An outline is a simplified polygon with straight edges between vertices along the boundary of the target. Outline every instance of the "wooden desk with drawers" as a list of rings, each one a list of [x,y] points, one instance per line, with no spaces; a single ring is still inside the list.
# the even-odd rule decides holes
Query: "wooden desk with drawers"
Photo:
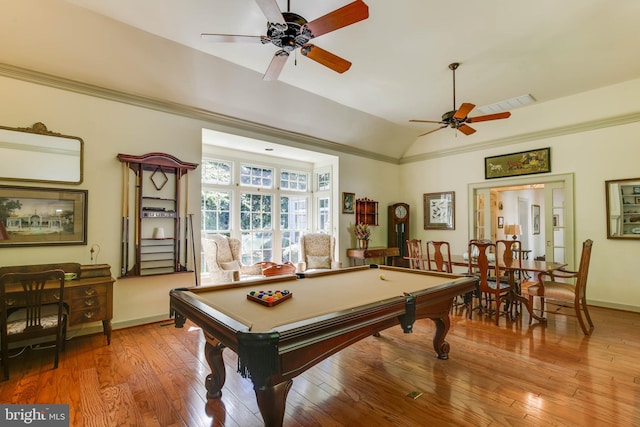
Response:
[[[77,279],[65,281],[64,294],[63,298],[69,309],[68,320],[70,326],[93,322],[102,321],[104,334],[107,339],[107,344],[110,344],[112,328],[111,321],[113,314],[113,284],[115,280],[111,277],[110,266],[106,264],[84,265],[77,263],[60,263],[56,264],[47,264],[0,267],[0,275],[12,272],[30,272],[54,269],[61,269],[67,273],[76,273]],[[7,303],[16,307],[24,306],[24,295],[21,289],[17,288],[15,290],[7,289]],[[57,287],[47,294],[45,302],[53,302],[59,299]]]

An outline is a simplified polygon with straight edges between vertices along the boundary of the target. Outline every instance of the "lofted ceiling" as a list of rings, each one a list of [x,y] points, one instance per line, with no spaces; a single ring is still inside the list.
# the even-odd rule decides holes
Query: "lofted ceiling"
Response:
[[[613,3],[608,0],[542,0],[525,2],[509,0],[460,1],[406,0],[363,0],[369,7],[369,19],[312,39],[314,44],[352,62],[351,68],[343,74],[339,74],[299,54],[290,57],[279,77],[280,82],[385,120],[416,136],[439,125],[409,123],[410,119],[440,120],[441,115],[453,108],[451,62],[461,62],[456,74],[456,108],[464,101],[481,106],[524,95],[530,94],[540,103],[640,77],[640,26],[636,23],[640,14],[640,1],[624,0]],[[265,72],[277,48],[271,44],[213,43],[201,40],[200,33],[265,35],[266,19],[255,0],[66,0],[71,3],[145,31],[231,62],[261,74]],[[351,2],[347,0],[306,1],[289,0],[291,10],[310,21]],[[287,0],[277,0],[281,11],[287,11]],[[414,142],[403,140],[401,154]],[[485,123],[474,124],[479,135]],[[473,111],[469,116],[480,115],[480,111]],[[277,107],[271,114],[278,115]]]

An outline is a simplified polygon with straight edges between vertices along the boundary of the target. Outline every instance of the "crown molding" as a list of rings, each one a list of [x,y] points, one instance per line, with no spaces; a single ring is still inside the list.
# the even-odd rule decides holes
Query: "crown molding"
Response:
[[[204,121],[217,126],[225,126],[245,132],[255,133],[265,137],[277,139],[277,143],[293,147],[310,149],[329,154],[341,153],[399,165],[406,164],[515,144],[632,123],[640,121],[640,112],[600,119],[491,140],[463,147],[456,147],[400,158],[391,157],[303,134],[225,115],[204,109],[164,100],[127,93],[7,64],[0,63],[0,76],[6,77],[130,105]]]
[[[537,140],[590,131],[608,127],[617,126],[633,123],[640,121],[640,112],[626,114],[588,121],[569,125],[532,132],[491,140],[475,144],[471,146],[455,147],[412,156],[404,157],[399,160],[399,164],[405,164],[417,162],[454,155],[472,152],[497,147],[510,145]]]
[[[393,164],[399,164],[399,159],[364,150],[327,140],[319,138],[221,114],[212,111],[170,101],[132,94],[99,86],[15,66],[8,64],[0,63],[0,75],[5,77],[112,101],[171,114],[204,121],[219,126],[225,126],[246,132],[256,133],[264,137],[269,137],[277,139],[277,143],[294,147],[310,149],[328,154],[342,153],[375,160]]]

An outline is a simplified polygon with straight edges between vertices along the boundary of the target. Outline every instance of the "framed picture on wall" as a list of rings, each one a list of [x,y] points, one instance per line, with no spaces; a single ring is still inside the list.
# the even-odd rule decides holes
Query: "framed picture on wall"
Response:
[[[535,235],[540,234],[540,206],[536,204],[532,205],[532,226],[533,234]]]
[[[355,206],[354,208],[355,202],[355,193],[342,192],[342,213],[347,214],[353,214],[355,211]]]
[[[450,192],[428,193],[424,195],[424,229],[446,229],[451,230],[455,229],[455,224],[454,220],[455,216],[455,192]]]
[[[86,245],[87,217],[87,190],[76,190],[49,188],[6,186],[0,186],[0,247],[70,245]]]
[[[500,216],[499,215],[497,223],[499,229],[505,228],[504,227],[504,217]]]

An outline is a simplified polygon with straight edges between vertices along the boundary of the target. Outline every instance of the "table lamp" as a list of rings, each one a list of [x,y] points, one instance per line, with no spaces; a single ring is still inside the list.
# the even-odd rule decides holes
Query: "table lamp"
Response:
[[[517,236],[521,235],[522,234],[522,230],[520,225],[518,224],[511,224],[505,226],[505,235],[512,235],[513,241],[517,240]]]

